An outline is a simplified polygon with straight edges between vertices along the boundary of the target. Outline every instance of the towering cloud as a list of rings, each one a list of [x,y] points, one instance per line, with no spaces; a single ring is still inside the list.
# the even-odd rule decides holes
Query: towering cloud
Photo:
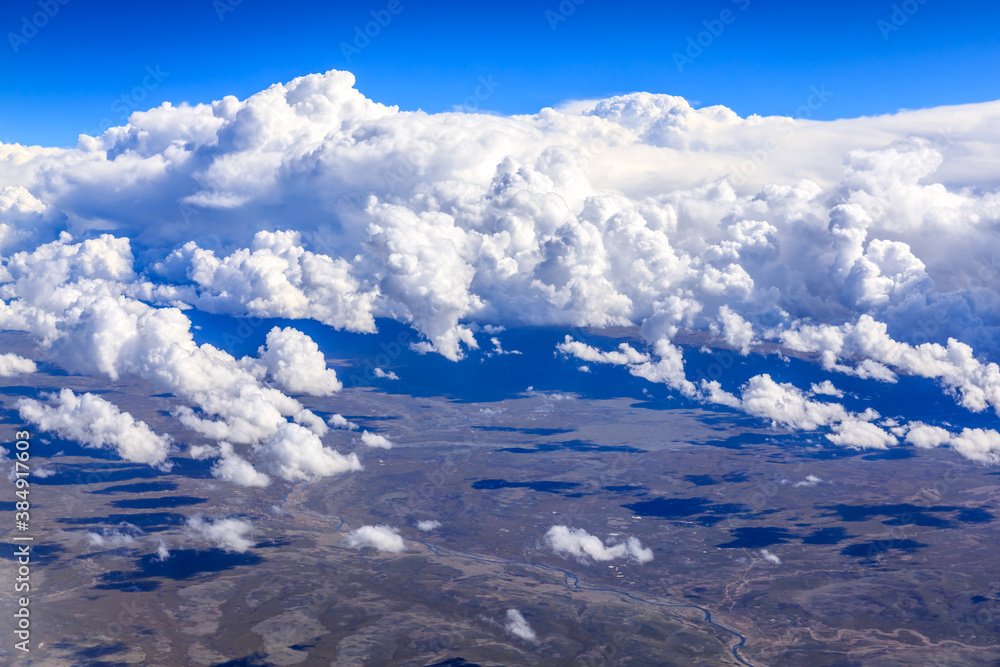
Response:
[[[517,117],[403,112],[364,99],[349,73],[332,71],[275,86],[243,101],[230,97],[211,104],[161,107],[132,115],[127,126],[82,139],[76,149],[60,150],[4,146],[0,156],[0,211],[6,210],[8,235],[25,234],[39,216],[75,233],[106,227],[107,220],[159,262],[149,271],[185,287],[186,299],[207,310],[314,319],[353,330],[372,331],[375,316],[387,315],[416,324],[434,349],[454,358],[478,344],[462,321],[487,316],[521,323],[612,324],[646,320],[670,297],[692,298],[704,307],[695,319],[741,349],[755,340],[753,327],[782,312],[830,321],[868,312],[902,331],[915,324],[930,339],[985,326],[971,343],[988,344],[998,302],[983,283],[995,280],[996,235],[982,234],[997,214],[998,175],[975,167],[1000,140],[998,103],[953,107],[831,123],[739,116],[721,106],[695,110],[683,98],[639,93]]]

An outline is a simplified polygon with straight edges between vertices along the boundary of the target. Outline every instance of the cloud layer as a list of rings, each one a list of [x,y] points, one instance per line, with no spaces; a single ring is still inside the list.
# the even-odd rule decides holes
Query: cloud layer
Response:
[[[1000,142],[1000,102],[832,122],[739,116],[724,107],[696,109],[680,97],[637,93],[509,118],[474,114],[405,112],[366,100],[348,72],[331,71],[277,84],[243,101],[232,98],[194,106],[166,105],[130,116],[128,124],[64,150],[5,145],[0,152],[0,206],[12,248],[24,248],[29,236],[64,228],[75,234],[112,226],[143,249],[147,274],[173,283],[184,300],[208,311],[305,318],[356,331],[372,331],[376,315],[412,322],[427,338],[427,347],[455,359],[478,344],[465,322],[476,320],[531,324],[600,325],[656,320],[669,328],[687,320],[746,351],[763,323],[804,317],[834,323],[867,314],[886,322],[894,332],[913,331],[939,342],[963,332],[973,345],[996,348],[996,265],[999,174],[978,168]],[[689,302],[680,312],[669,302],[671,296]]]
[[[294,327],[274,328],[255,357],[237,359],[215,347],[195,344],[185,308],[240,316],[310,319],[355,332],[374,332],[376,318],[393,318],[420,331],[413,348],[457,360],[482,347],[490,355],[508,354],[490,334],[497,326],[639,326],[645,347],[600,351],[567,339],[559,350],[589,363],[623,364],[635,376],[670,386],[687,397],[733,407],[787,428],[820,429],[837,445],[877,448],[892,446],[900,436],[876,424],[877,414],[851,413],[826,397],[841,398],[833,385],[806,391],[757,375],[736,396],[711,383],[689,379],[674,339],[681,330],[698,330],[745,355],[767,342],[818,357],[825,369],[885,383],[905,373],[932,378],[968,411],[1000,410],[1000,298],[1000,172],[988,168],[1000,144],[1000,101],[830,122],[738,115],[722,106],[697,109],[678,96],[634,93],[511,117],[466,113],[405,112],[365,99],[349,72],[331,71],[277,84],[242,101],[232,96],[205,105],[168,104],[129,116],[128,123],[66,149],[0,145],[0,327],[33,333],[43,353],[73,371],[151,380],[186,404],[175,415],[190,429],[218,443],[213,471],[220,478],[251,486],[267,484],[271,476],[291,481],[358,470],[361,463],[322,444],[329,426],[293,396],[334,394],[342,385],[313,340]],[[949,445],[982,461],[994,451],[990,432],[949,435]],[[32,371],[31,361],[3,356],[0,373]],[[387,447],[370,432],[363,444]]]

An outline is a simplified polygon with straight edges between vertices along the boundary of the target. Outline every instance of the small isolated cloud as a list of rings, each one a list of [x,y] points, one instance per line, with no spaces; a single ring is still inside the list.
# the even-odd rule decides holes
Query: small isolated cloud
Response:
[[[827,380],[817,384],[815,383],[811,385],[811,390],[814,395],[826,395],[833,396],[837,398],[843,398],[844,394],[842,391],[835,387],[831,381]]]
[[[781,560],[778,556],[771,552],[766,549],[764,549],[759,552],[763,559],[770,563],[777,564],[781,564]]]
[[[371,526],[367,525],[350,532],[345,539],[345,545],[350,548],[359,549],[365,547],[373,547],[380,551],[395,553],[400,553],[406,550],[405,542],[398,534],[398,529],[383,525]]]
[[[387,372],[380,368],[374,368],[374,375],[378,378],[393,380],[399,380],[399,376],[395,372],[389,371]]]
[[[31,399],[22,399],[16,403],[21,418],[35,424],[39,429],[55,433],[64,438],[77,441],[87,447],[115,450],[124,460],[164,468],[171,449],[170,437],[156,434],[144,422],[135,420],[129,413],[120,411],[118,407],[97,395],[87,393],[78,395],[69,389],[63,389],[59,393],[46,397],[51,401],[47,404]]]
[[[12,353],[0,354],[0,376],[8,377],[23,374],[35,373],[37,370],[36,364],[31,360]]]
[[[590,373],[591,371],[590,367],[587,365],[582,365],[578,367],[578,371],[585,373]]]
[[[210,543],[215,547],[234,552],[243,553],[255,545],[249,538],[253,531],[253,525],[248,521],[233,519],[219,519],[212,521],[204,520],[200,514],[189,518],[187,522],[187,531],[190,536],[204,540]]]
[[[87,541],[91,546],[102,547],[117,547],[125,545],[131,545],[135,543],[137,537],[141,537],[144,532],[136,526],[127,522],[122,522],[116,527],[101,526],[101,532],[88,531],[86,534]]]
[[[157,540],[158,546],[156,552],[156,560],[161,561],[165,561],[170,557],[170,553],[164,541],[160,539]]]
[[[505,627],[506,631],[522,639],[533,642],[537,640],[536,634],[519,611],[515,609],[507,609],[507,623]]]
[[[809,487],[814,486],[819,483],[823,481],[820,477],[810,474],[802,481],[797,482],[792,485],[795,487]]]
[[[387,449],[392,449],[393,444],[389,439],[381,435],[369,432],[366,430],[362,433],[361,440],[366,446]]]
[[[485,353],[485,356],[489,357],[507,355],[521,355],[522,352],[515,350],[504,350],[501,343],[497,337],[491,337],[490,341],[494,347],[492,351]]]
[[[416,526],[418,530],[425,532],[429,532],[436,529],[442,525],[440,521],[434,520],[422,520],[417,522]]]
[[[549,546],[557,553],[573,556],[582,562],[590,560],[599,561],[607,561],[617,559],[631,559],[639,563],[650,562],[653,558],[653,550],[643,547],[638,539],[630,537],[624,542],[607,546],[597,537],[582,529],[577,529],[561,525],[551,526],[546,535],[546,540]]]
[[[359,426],[339,414],[332,414],[327,420],[328,425],[333,428],[347,430],[358,430]]]

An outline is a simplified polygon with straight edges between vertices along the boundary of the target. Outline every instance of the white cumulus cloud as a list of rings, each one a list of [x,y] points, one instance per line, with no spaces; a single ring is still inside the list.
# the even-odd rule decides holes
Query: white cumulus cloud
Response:
[[[102,526],[100,532],[92,531],[86,531],[86,537],[89,545],[99,547],[109,547],[113,548],[125,545],[131,545],[135,543],[137,538],[143,535],[142,530],[130,523],[126,522],[122,522],[116,527]]]
[[[51,395],[48,404],[28,398],[16,402],[20,416],[45,431],[53,432],[66,439],[78,441],[87,447],[112,449],[125,460],[161,467],[167,466],[167,458],[171,451],[171,439],[167,436],[155,434],[144,422],[135,420],[129,413],[120,411],[118,407],[97,395],[86,393],[79,395],[68,389],[63,389],[59,393]]]
[[[281,328],[275,327],[267,334],[266,344],[259,349],[259,359],[266,372],[283,391],[321,396],[328,396],[342,389],[342,384],[338,379],[335,372],[327,367],[325,359],[317,344],[307,335],[291,327]]]
[[[348,430],[358,430],[359,426],[339,414],[332,414],[327,420],[328,425],[332,427],[332,428]]]
[[[921,448],[933,448],[950,442],[952,436],[950,432],[943,428],[929,425],[918,422],[911,422],[906,433],[905,440],[909,443]]]
[[[650,562],[653,558],[653,551],[642,546],[638,539],[631,537],[622,542],[606,546],[600,538],[590,534],[585,529],[578,529],[560,525],[555,525],[550,528],[545,536],[548,546],[557,553],[572,556],[584,562],[589,560],[598,561],[607,561],[617,559],[629,559],[641,563]]]
[[[14,375],[35,373],[37,370],[36,364],[31,360],[12,353],[0,354],[0,376],[14,376]]]
[[[527,641],[533,642],[537,640],[536,634],[527,622],[521,612],[515,609],[507,609],[507,622],[505,627],[506,631],[518,637]]]
[[[230,443],[221,442],[219,446],[219,453],[220,457],[210,470],[214,477],[245,487],[264,487],[270,485],[270,479],[267,475],[256,470],[251,463],[237,454]]]
[[[781,564],[781,559],[775,554],[766,549],[762,549],[760,552],[761,557],[768,562],[774,564]]]
[[[285,422],[279,426],[273,436],[260,446],[255,453],[262,461],[268,472],[288,481],[307,481],[343,473],[362,470],[362,466],[356,454],[352,453],[345,456],[325,446],[317,435],[299,424]]]
[[[679,96],[638,92],[510,117],[485,114],[404,112],[366,99],[350,72],[330,71],[279,83],[243,100],[232,97],[197,105],[163,103],[69,149],[0,145],[0,328],[30,332],[44,352],[71,371],[148,380],[178,397],[181,424],[210,439],[230,443],[244,462],[262,454],[269,470],[307,469],[293,462],[274,468],[274,436],[289,419],[322,439],[329,426],[289,394],[330,395],[341,383],[310,338],[292,327],[272,331],[258,358],[237,359],[213,345],[196,344],[185,308],[235,316],[244,323],[265,317],[314,320],[335,328],[372,334],[380,317],[394,319],[419,331],[413,349],[458,360],[479,347],[476,332],[494,336],[507,326],[637,327],[645,348],[629,342],[607,352],[568,338],[558,349],[588,364],[615,364],[691,398],[731,406],[790,429],[829,429],[832,441],[855,447],[889,446],[894,434],[879,433],[869,419],[762,375],[738,394],[712,382],[687,379],[677,336],[684,331],[710,332],[743,355],[772,343],[817,358],[825,369],[883,383],[908,374],[932,379],[969,411],[1000,410],[1000,291],[996,289],[1000,237],[991,226],[1000,212],[1000,173],[987,168],[1000,146],[1000,101],[826,122],[740,115],[722,106],[698,108]],[[954,449],[978,459],[992,455],[991,436],[973,433],[952,437]],[[223,479],[255,479],[232,455],[216,466]],[[497,338],[487,355],[506,354]],[[303,448],[279,449],[293,457]]]
[[[248,521],[236,519],[222,519],[206,520],[200,514],[188,518],[185,529],[190,537],[206,541],[214,547],[242,554],[255,545],[250,538],[253,531],[253,525]],[[158,551],[162,560],[164,548]]]
[[[832,426],[834,433],[825,435],[832,442],[839,445],[863,449],[873,448],[878,449],[884,449],[891,445],[897,444],[897,438],[876,425],[869,422],[852,419],[848,419]]]
[[[794,487],[809,487],[814,486],[823,481],[821,478],[815,475],[809,474],[805,479],[800,481],[793,484]]]
[[[398,529],[383,525],[365,525],[348,533],[345,539],[345,545],[350,548],[359,549],[365,547],[373,547],[380,551],[392,553],[400,553],[406,550],[405,542],[398,534]]]
[[[819,383],[813,383],[811,386],[811,392],[815,395],[826,395],[838,398],[844,398],[844,393],[835,386],[833,384],[830,380],[825,380]]]
[[[392,449],[393,444],[389,439],[384,436],[364,430],[361,436],[362,443],[370,447],[386,449]]]

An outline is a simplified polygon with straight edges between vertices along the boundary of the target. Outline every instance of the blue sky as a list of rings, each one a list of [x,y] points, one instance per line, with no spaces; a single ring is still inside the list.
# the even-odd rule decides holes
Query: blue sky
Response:
[[[603,2],[599,0],[534,2],[431,3],[418,0],[379,0],[323,6],[296,0],[170,0],[87,2],[83,0],[10,0],[0,13],[4,39],[0,47],[0,141],[63,146],[74,145],[78,134],[125,122],[128,111],[170,101],[206,102],[232,93],[242,98],[279,81],[334,68],[355,72],[360,90],[370,98],[407,109],[441,111],[468,104],[482,77],[499,85],[476,106],[501,113],[527,113],[571,99],[601,97],[640,90],[681,95],[699,105],[724,104],[741,114],[794,114],[816,85],[833,93],[816,118],[852,117],[914,108],[998,99],[1000,75],[999,8],[996,3],[944,1],[799,3],[752,0],[676,3]],[[372,11],[385,22],[367,44],[356,35],[373,19]],[[358,50],[345,55],[344,43]]]

